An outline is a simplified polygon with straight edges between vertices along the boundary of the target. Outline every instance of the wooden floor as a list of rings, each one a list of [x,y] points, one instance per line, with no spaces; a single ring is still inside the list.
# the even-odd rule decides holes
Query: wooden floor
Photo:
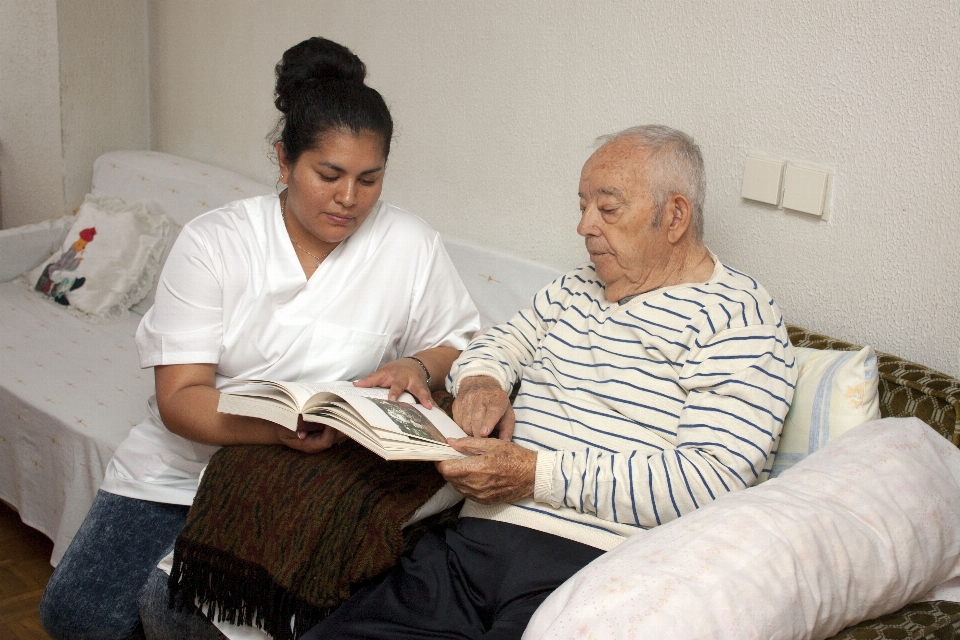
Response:
[[[0,638],[6,640],[49,639],[39,623],[38,604],[45,585],[53,570],[49,563],[53,543],[41,533],[23,524],[15,511],[0,501]]]

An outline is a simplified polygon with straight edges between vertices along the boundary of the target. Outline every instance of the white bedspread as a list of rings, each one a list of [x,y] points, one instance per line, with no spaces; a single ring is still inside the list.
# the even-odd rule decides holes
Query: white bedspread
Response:
[[[141,316],[133,314],[120,324],[94,325],[86,323],[31,292],[23,282],[0,283],[0,445],[0,498],[17,508],[24,522],[44,533],[55,542],[51,563],[56,565],[82,521],[101,482],[106,464],[130,429],[147,415],[146,400],[153,392],[153,372],[140,370],[133,338]]]

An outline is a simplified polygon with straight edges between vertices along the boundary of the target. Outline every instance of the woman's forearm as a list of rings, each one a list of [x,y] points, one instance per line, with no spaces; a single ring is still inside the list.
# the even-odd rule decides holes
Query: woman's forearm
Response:
[[[460,350],[450,347],[435,347],[413,354],[426,366],[430,373],[431,384],[430,385],[431,391],[443,388],[445,379],[448,374],[453,363],[460,354]]]
[[[219,413],[217,409],[220,393],[213,387],[202,385],[192,385],[178,389],[162,398],[158,392],[158,405],[163,423],[171,432],[193,441],[205,444],[222,445],[245,444],[279,444],[276,425],[268,421],[250,417]]]

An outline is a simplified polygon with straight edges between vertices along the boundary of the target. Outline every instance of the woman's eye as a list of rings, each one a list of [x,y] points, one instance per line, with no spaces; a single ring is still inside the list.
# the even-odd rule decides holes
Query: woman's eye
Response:
[[[376,179],[362,179],[359,181],[362,185],[367,186],[372,186],[376,183]]]
[[[320,173],[322,174],[318,174],[323,181],[328,182],[335,182],[338,178],[340,176],[332,176],[324,174]]]

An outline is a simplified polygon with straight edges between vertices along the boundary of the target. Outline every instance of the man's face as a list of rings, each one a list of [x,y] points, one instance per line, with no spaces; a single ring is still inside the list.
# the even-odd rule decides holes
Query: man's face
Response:
[[[670,253],[671,245],[663,231],[654,227],[655,207],[647,182],[647,151],[637,148],[634,140],[620,139],[604,145],[589,158],[582,169],[579,187],[581,219],[576,231],[582,236],[600,281],[604,283],[608,300],[613,301],[654,288],[657,284],[650,285],[648,279],[657,268],[665,265]]]

